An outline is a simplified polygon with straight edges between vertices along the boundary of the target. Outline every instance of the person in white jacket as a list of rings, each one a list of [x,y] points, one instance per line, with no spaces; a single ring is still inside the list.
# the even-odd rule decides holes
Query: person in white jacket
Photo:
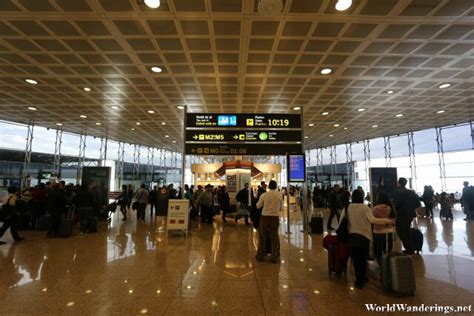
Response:
[[[350,253],[356,276],[355,287],[362,288],[368,280],[366,274],[367,264],[367,260],[369,253],[370,241],[372,238],[371,224],[393,224],[393,220],[386,218],[377,218],[372,214],[372,210],[366,205],[364,203],[364,196],[362,192],[356,189],[352,194],[352,203],[349,205],[347,214],[348,218],[349,242]]]

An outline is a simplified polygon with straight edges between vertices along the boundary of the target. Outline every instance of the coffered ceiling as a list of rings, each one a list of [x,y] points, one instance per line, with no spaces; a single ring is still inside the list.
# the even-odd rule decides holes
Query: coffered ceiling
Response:
[[[472,120],[474,115],[474,9],[472,0],[354,0],[351,8],[343,13],[334,10],[336,0],[285,0],[282,14],[274,17],[263,16],[257,13],[257,0],[163,0],[160,9],[153,10],[136,0],[1,0],[0,5],[0,119],[57,128],[57,122],[66,131],[88,134],[151,146],[179,149],[182,143],[183,111],[178,106],[187,105],[190,112],[295,112],[294,107],[301,107],[304,113],[306,148],[313,148]],[[333,72],[327,76],[320,73],[323,68],[330,68]],[[162,67],[162,73],[151,72],[153,66]],[[37,80],[37,85],[27,84],[24,79]],[[438,87],[445,83],[452,85],[444,90]]]

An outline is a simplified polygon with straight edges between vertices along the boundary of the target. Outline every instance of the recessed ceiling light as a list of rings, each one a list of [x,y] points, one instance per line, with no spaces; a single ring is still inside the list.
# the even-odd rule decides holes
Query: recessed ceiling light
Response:
[[[160,0],[145,0],[144,2],[148,7],[152,9],[156,9],[156,8],[160,7]]]
[[[392,94],[395,92],[393,90],[389,90],[388,92],[387,90],[387,94]]]
[[[304,136],[305,140],[306,139],[310,138],[308,136]]]
[[[449,87],[452,85],[449,83],[444,83],[446,84],[442,84],[438,87],[441,89],[444,89]]]
[[[31,79],[25,79],[26,82],[30,84],[35,85],[39,83],[35,80]]]
[[[35,111],[38,109],[35,107],[28,107],[28,110]]]
[[[372,128],[377,128],[379,126],[377,125],[372,125]]]
[[[84,87],[83,90],[87,92],[90,92],[91,90],[92,89],[88,87]]]
[[[435,113],[439,114],[445,113],[445,110],[440,110]]]
[[[150,114],[154,114],[156,112],[153,110],[148,110],[147,112]]]
[[[323,112],[320,114],[324,116],[329,115],[329,112]]]
[[[332,73],[332,69],[328,68],[323,68],[320,73],[324,75],[328,75],[328,74]]]
[[[329,137],[333,137],[335,135],[331,134],[330,133]]]
[[[397,114],[397,115],[394,116],[396,117],[402,117],[405,115],[401,114]]]
[[[79,117],[84,119],[88,117],[85,115],[79,115],[81,116]]]
[[[162,68],[158,67],[154,66],[156,67],[153,67],[151,68],[152,72],[156,73],[160,73],[162,72]]]
[[[332,126],[337,127],[341,126],[339,125],[341,124],[335,124]]]
[[[136,122],[137,127],[138,126],[142,124],[140,122]]]
[[[184,106],[180,106],[182,105],[176,107],[181,110],[184,109]]]
[[[63,126],[63,124],[61,123],[56,123],[57,126]]]
[[[116,106],[111,106],[111,108],[115,110],[119,108]]]
[[[172,143],[176,143],[175,139],[174,141],[173,139]]]
[[[349,128],[345,127],[342,129],[346,130]]]
[[[294,109],[292,110],[299,110],[302,108],[298,106],[296,106],[292,108]]]
[[[356,111],[361,112],[363,112],[367,110],[364,108],[360,108]]]
[[[309,123],[308,126],[310,127],[312,127],[316,124],[312,123]]]
[[[352,0],[338,0],[338,1],[335,6],[335,9],[338,11],[344,11],[351,7],[352,3]]]
[[[169,138],[169,135],[165,135],[165,138]]]
[[[166,122],[162,122],[161,125],[166,125]]]
[[[96,122],[95,125],[99,126],[103,125],[99,122]]]
[[[135,131],[135,128],[131,128],[132,131]]]

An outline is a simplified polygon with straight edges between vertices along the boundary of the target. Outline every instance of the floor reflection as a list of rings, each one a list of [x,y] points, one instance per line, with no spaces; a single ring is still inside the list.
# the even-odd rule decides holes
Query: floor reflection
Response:
[[[399,299],[380,290],[378,278],[378,266],[374,263],[370,264],[371,283],[362,291],[353,290],[353,274],[341,278],[327,277],[327,254],[321,245],[322,236],[300,233],[303,228],[300,213],[294,210],[291,214],[291,234],[287,234],[286,217],[282,217],[280,222],[281,260],[279,264],[255,261],[257,234],[252,226],[234,222],[222,223],[218,220],[212,225],[192,222],[190,238],[176,232],[165,238],[165,219],[148,217],[145,223],[136,223],[132,215],[126,223],[116,214],[110,224],[101,223],[100,233],[83,236],[75,235],[67,239],[46,239],[43,232],[25,232],[26,240],[19,244],[10,244],[0,247],[0,297],[3,315],[28,314],[139,314],[144,310],[151,314],[224,313],[247,314],[292,314],[341,313],[349,308],[356,314],[364,314],[364,302],[380,303],[397,302],[435,304],[466,304],[474,291],[473,260],[474,223],[462,221],[463,215],[457,210],[454,221],[441,221],[438,217],[432,220],[420,218],[414,223],[425,235],[425,243],[422,254],[414,257],[417,279],[417,294],[412,298]]]

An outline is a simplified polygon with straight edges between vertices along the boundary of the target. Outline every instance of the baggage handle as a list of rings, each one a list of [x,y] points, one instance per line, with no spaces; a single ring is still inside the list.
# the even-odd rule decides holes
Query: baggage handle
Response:
[[[382,253],[387,254],[389,253],[389,234],[391,233],[386,233],[386,239],[385,237],[386,247],[385,249],[387,251]],[[396,233],[395,228],[392,234],[392,249],[393,249],[395,245],[396,235],[395,235]]]

